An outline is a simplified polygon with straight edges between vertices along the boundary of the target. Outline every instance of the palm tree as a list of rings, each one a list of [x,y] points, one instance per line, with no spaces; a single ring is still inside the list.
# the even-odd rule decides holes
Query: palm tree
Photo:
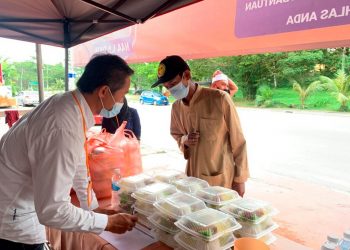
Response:
[[[321,76],[320,79],[322,83],[324,89],[325,89],[331,92],[331,93],[337,100],[340,104],[340,110],[345,111],[349,110],[348,109],[348,103],[350,99],[350,76],[346,74],[343,70],[339,70],[336,74],[336,78],[335,79],[331,79],[325,76]]]
[[[293,80],[293,90],[297,92],[298,92],[301,104],[302,109],[306,108],[305,107],[305,102],[308,97],[314,92],[322,90],[321,82],[319,81],[315,81],[310,84],[306,87],[302,87],[297,81]]]

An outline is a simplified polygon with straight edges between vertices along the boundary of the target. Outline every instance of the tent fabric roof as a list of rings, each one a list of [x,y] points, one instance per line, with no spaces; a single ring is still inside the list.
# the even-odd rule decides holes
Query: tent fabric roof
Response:
[[[136,23],[142,23],[153,17],[158,16],[182,7],[203,0],[97,0],[22,0],[18,1],[10,0],[0,0],[0,36],[13,39],[50,45],[68,48],[115,31],[132,25]]]

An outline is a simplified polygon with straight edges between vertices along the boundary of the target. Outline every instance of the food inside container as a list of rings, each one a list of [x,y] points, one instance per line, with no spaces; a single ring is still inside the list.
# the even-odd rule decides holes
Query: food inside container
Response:
[[[273,208],[266,202],[258,200],[247,198],[242,198],[222,207],[220,210],[226,213],[230,214],[240,221],[253,223],[258,224],[264,220],[269,216],[275,215],[277,212],[277,210]]]
[[[205,203],[201,200],[188,194],[184,193],[177,193],[155,203],[154,202],[154,206],[157,210],[163,214],[168,216],[174,219],[179,219],[184,215],[201,210],[206,208],[206,207]]]
[[[175,170],[162,170],[164,171],[160,171],[156,173],[155,174],[154,179],[158,181],[166,183],[170,183],[170,184],[175,181],[179,179],[185,178],[186,176],[183,172]]]
[[[135,203],[135,199],[131,197],[131,194],[137,190],[147,185],[148,184],[153,182],[153,178],[149,176],[144,174],[140,174],[140,175],[131,176],[129,177],[123,178],[119,181],[120,191],[119,189],[120,204],[120,208],[124,211],[130,213],[134,212],[133,211],[133,204]]]
[[[173,184],[175,185],[178,190],[187,193],[194,193],[201,189],[209,187],[209,185],[207,181],[198,178],[192,177],[188,177],[184,178],[176,181],[175,180]]]
[[[174,224],[176,220],[170,218],[163,215],[159,213],[155,212],[155,213],[148,217],[148,220],[157,228],[167,232],[173,234],[177,233],[179,230]]]
[[[238,199],[240,199],[240,197],[236,191],[226,188],[218,186],[212,186],[197,191],[195,195],[197,197],[201,199],[207,203],[209,205],[213,205],[215,209],[216,208],[232,202]]]
[[[137,200],[152,204],[157,201],[173,194],[177,192],[175,186],[165,183],[154,183],[152,184],[147,186],[137,190],[137,191],[132,194],[132,197],[136,199]]]
[[[148,216],[152,215],[155,211],[155,209],[153,205],[152,204],[137,200],[136,201],[134,205],[134,210],[139,213],[144,214],[142,215]]]
[[[201,238],[205,240],[210,241],[214,240],[227,233],[232,232],[236,230],[241,228],[241,225],[231,216],[224,213],[220,211],[208,208],[186,215],[182,217],[174,224],[182,230],[190,234]]]
[[[258,224],[254,224],[249,222],[242,222],[238,220],[242,227],[242,228],[238,230],[234,233],[237,238],[243,237],[260,238],[270,233],[274,230],[278,228],[278,225],[269,217],[266,218],[266,219]]]
[[[183,231],[181,231],[174,236],[175,240],[183,249],[196,250],[224,250],[232,248],[234,244],[234,240],[233,233],[227,233],[215,240],[211,241],[205,241]]]
[[[174,238],[175,235],[165,231],[158,229],[153,229],[152,231],[154,235],[154,236],[157,240],[162,242],[172,248],[177,248],[178,246],[178,245]]]

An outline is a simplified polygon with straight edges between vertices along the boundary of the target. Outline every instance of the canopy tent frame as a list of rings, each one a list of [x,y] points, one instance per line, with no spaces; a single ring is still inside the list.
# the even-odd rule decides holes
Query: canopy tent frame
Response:
[[[24,15],[20,14],[24,18],[14,17],[5,17],[4,13],[0,14],[0,36],[7,38],[21,34],[24,38],[17,40],[23,40],[40,44],[44,43],[65,48],[65,91],[69,90],[68,81],[68,68],[69,62],[68,53],[68,49],[76,45],[96,38],[104,34],[108,33],[137,24],[143,23],[152,18],[203,0],[183,0],[149,1],[146,6],[152,6],[151,12],[141,8],[138,13],[139,17],[134,17],[117,10],[124,5],[130,3],[127,11],[132,12],[133,6],[141,5],[145,2],[134,2],[127,0],[103,1],[109,5],[92,0],[76,0],[75,4],[83,3],[92,8],[88,10],[94,14],[88,15],[92,18],[84,18],[80,19],[80,15],[76,15],[76,18],[70,18],[63,12],[67,9],[62,7],[66,2],[57,2],[57,0],[42,1],[50,8],[51,13],[59,14],[62,18],[40,18],[26,17],[26,11],[23,11]],[[41,33],[39,29],[28,30],[28,23],[34,26],[40,24],[48,24],[53,26],[58,24],[62,24],[63,37],[62,41]],[[38,69],[39,91],[40,102],[43,101],[43,82],[40,81],[42,72]],[[71,33],[73,24],[91,24],[76,32]],[[8,7],[12,5],[11,1],[4,1],[4,3],[0,3],[0,9],[2,4],[10,10],[15,9]],[[1,29],[11,31],[16,35],[2,35]],[[116,24],[116,27],[112,26],[102,27],[99,31],[98,24]],[[41,54],[37,53],[37,65],[41,60]],[[69,5],[69,0],[66,4]],[[158,5],[159,1],[162,4]],[[109,19],[114,17],[116,19]],[[39,50],[37,45],[37,52]]]

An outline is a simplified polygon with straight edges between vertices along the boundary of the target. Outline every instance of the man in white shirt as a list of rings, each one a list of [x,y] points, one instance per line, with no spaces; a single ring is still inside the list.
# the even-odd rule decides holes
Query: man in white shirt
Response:
[[[94,125],[94,114],[100,114],[107,117],[118,114],[125,95],[128,91],[130,86],[130,77],[134,72],[123,59],[114,55],[101,55],[95,57],[88,63],[82,76],[77,83],[77,90],[54,96],[46,100],[31,112],[24,116],[1,138],[0,147],[0,249],[43,249],[46,239],[45,226],[71,231],[91,232],[99,234],[105,230],[117,233],[123,233],[133,228],[137,220],[135,216],[120,213],[109,215],[94,212],[93,209],[98,209],[98,204],[94,194],[88,191],[89,181],[84,146],[86,138],[86,131]],[[72,205],[70,201],[70,191],[72,187],[76,190],[80,202],[81,208]]]

